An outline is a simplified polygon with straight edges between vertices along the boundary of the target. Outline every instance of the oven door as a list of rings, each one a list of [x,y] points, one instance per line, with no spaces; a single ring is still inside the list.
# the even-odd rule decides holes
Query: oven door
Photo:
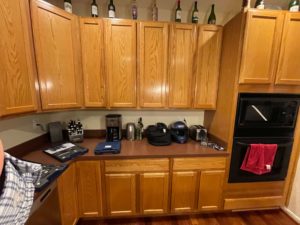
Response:
[[[288,167],[293,143],[293,138],[235,138],[234,141],[232,152],[230,170],[229,178],[228,183],[254,182],[275,181],[284,180],[287,174]],[[258,175],[242,170],[240,168],[244,159],[247,149],[250,144],[278,144],[278,147],[271,172],[266,174]]]

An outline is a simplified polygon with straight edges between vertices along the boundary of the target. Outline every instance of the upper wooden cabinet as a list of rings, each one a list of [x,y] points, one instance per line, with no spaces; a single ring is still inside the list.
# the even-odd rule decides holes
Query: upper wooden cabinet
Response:
[[[169,71],[169,100],[168,104],[169,108],[191,108],[193,90],[192,92],[194,73],[194,63],[196,40],[196,26],[187,24],[177,24],[172,24],[171,29],[169,40],[169,58],[170,62]]]
[[[167,73],[168,37],[168,23],[156,22],[140,22],[138,29],[138,46],[139,54],[138,52],[139,68],[139,103],[140,107],[145,108],[161,108],[166,107],[166,95]]]
[[[78,17],[50,4],[40,0],[32,0],[31,3],[34,40],[41,94],[42,104],[42,108],[45,110],[49,109],[72,108],[80,107],[82,104],[82,79],[80,53],[80,49],[79,26]]]
[[[248,11],[244,38],[239,83],[242,84],[269,84],[273,82],[275,77],[277,61],[278,57],[284,17],[283,11],[253,10],[255,11]],[[290,52],[286,53],[290,55]]]
[[[300,85],[300,68],[299,64],[300,54],[300,44],[299,40],[300,36],[300,17],[299,13],[286,13],[284,25],[282,41],[280,50],[280,54],[277,73],[276,80],[276,84]]]
[[[108,79],[109,106],[112,107],[123,108],[136,107],[136,60],[136,22],[129,20],[109,19],[105,21],[105,34],[106,36],[105,41],[106,53],[107,81]]]
[[[36,78],[36,72],[32,41],[31,26],[29,11],[29,4],[27,1],[19,0],[4,1],[0,1],[0,28],[1,32],[0,45],[1,58],[0,63],[0,116],[35,111],[37,110],[37,101],[34,82]]]
[[[197,58],[196,66],[197,66],[196,76],[195,83],[194,108],[212,109],[216,109],[217,94],[218,88],[219,70],[221,50],[222,38],[222,27],[218,26],[210,25],[204,25],[199,27],[198,41]]]
[[[86,107],[104,107],[106,104],[105,74],[104,63],[104,29],[103,20],[100,19],[82,18],[80,20],[81,41],[82,55],[83,76],[84,80],[84,98]]]

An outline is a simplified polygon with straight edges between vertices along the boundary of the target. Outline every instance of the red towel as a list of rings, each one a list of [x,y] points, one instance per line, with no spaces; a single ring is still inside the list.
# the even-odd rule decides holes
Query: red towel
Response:
[[[271,172],[275,156],[277,151],[278,145],[276,144],[251,144],[248,148],[241,167],[240,169],[243,170],[259,175]]]

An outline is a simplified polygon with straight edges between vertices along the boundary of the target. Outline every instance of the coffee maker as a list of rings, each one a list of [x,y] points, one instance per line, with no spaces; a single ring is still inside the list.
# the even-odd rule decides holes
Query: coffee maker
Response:
[[[117,141],[121,140],[122,136],[122,116],[119,114],[109,114],[107,115],[106,116],[106,141],[110,142]]]

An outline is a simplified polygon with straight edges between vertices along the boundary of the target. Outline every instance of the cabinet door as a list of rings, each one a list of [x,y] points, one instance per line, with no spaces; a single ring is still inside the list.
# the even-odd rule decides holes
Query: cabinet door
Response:
[[[281,11],[263,11],[249,11],[247,17],[246,29],[245,31],[244,38],[243,51],[241,65],[239,83],[242,84],[271,84],[274,80],[275,73],[279,50],[280,40],[282,32],[283,19],[283,15]]]
[[[169,181],[168,183],[169,178],[169,174],[167,173],[144,173],[140,175],[140,186],[141,184],[140,192],[140,205],[141,213],[146,214],[148,214],[167,213],[168,209],[168,201]]]
[[[41,92],[42,108],[46,110],[49,109],[74,108],[82,106],[82,79],[80,53],[79,22],[77,16],[68,13],[61,9],[41,0],[32,0],[31,2],[33,29],[35,44],[35,48]]]
[[[222,27],[211,25],[205,25],[199,27],[198,41],[197,58],[197,70],[196,75],[194,103],[194,108],[212,109],[216,108],[218,86],[219,70],[221,49],[222,39]]]
[[[196,189],[197,187],[197,175],[198,173],[194,171],[188,171],[186,172],[173,172],[172,185],[172,195],[171,208],[173,212],[179,212],[194,211],[197,197]]]
[[[136,213],[136,174],[106,174],[106,196],[108,215],[131,215]]]
[[[73,164],[69,166],[69,168],[59,177],[58,181],[58,185],[59,199],[61,215],[62,225],[74,225],[76,224],[78,219],[77,198],[77,188],[76,171],[75,164]]]
[[[11,0],[9,1],[0,1],[0,29],[1,31],[0,46],[1,57],[0,62],[0,116],[35,111],[37,110],[37,101],[34,83],[36,78],[36,73],[34,56],[33,51],[32,39],[29,10],[29,4],[27,1],[19,0]]]
[[[202,210],[213,210],[220,209],[222,204],[223,187],[224,177],[224,173],[226,173],[222,170],[223,171],[205,171],[201,172],[199,195],[198,208]]]
[[[109,96],[109,106],[121,108],[136,107],[136,22],[129,20],[107,20],[105,24],[106,28],[106,39],[105,43],[106,49],[106,59],[107,73]]]
[[[284,27],[283,31],[283,35],[280,52],[279,63],[276,80],[276,84],[300,85],[300,68],[299,64],[300,54],[300,45],[299,41],[300,33],[300,17],[299,13],[287,13],[285,19]]]
[[[162,108],[166,106],[166,91],[167,69],[167,61],[168,39],[168,23],[150,22],[140,22],[139,25],[138,39],[139,53],[139,103],[141,107],[146,108]]]
[[[192,92],[194,73],[193,69],[195,53],[196,35],[196,26],[192,25],[182,24],[173,24],[171,28],[170,37],[170,46],[169,57],[170,61],[169,78],[169,104],[168,104],[170,108],[190,108],[192,101]]]
[[[84,98],[86,107],[103,107],[106,105],[105,90],[105,81],[104,58],[104,29],[103,20],[86,18],[81,18],[80,21],[81,38],[82,56],[83,75],[84,81]]]
[[[102,215],[102,201],[101,192],[102,194],[101,187],[101,178],[100,165],[99,161],[83,161],[79,162],[76,162],[77,180],[78,199],[78,203],[79,215],[82,217],[96,217]]]

